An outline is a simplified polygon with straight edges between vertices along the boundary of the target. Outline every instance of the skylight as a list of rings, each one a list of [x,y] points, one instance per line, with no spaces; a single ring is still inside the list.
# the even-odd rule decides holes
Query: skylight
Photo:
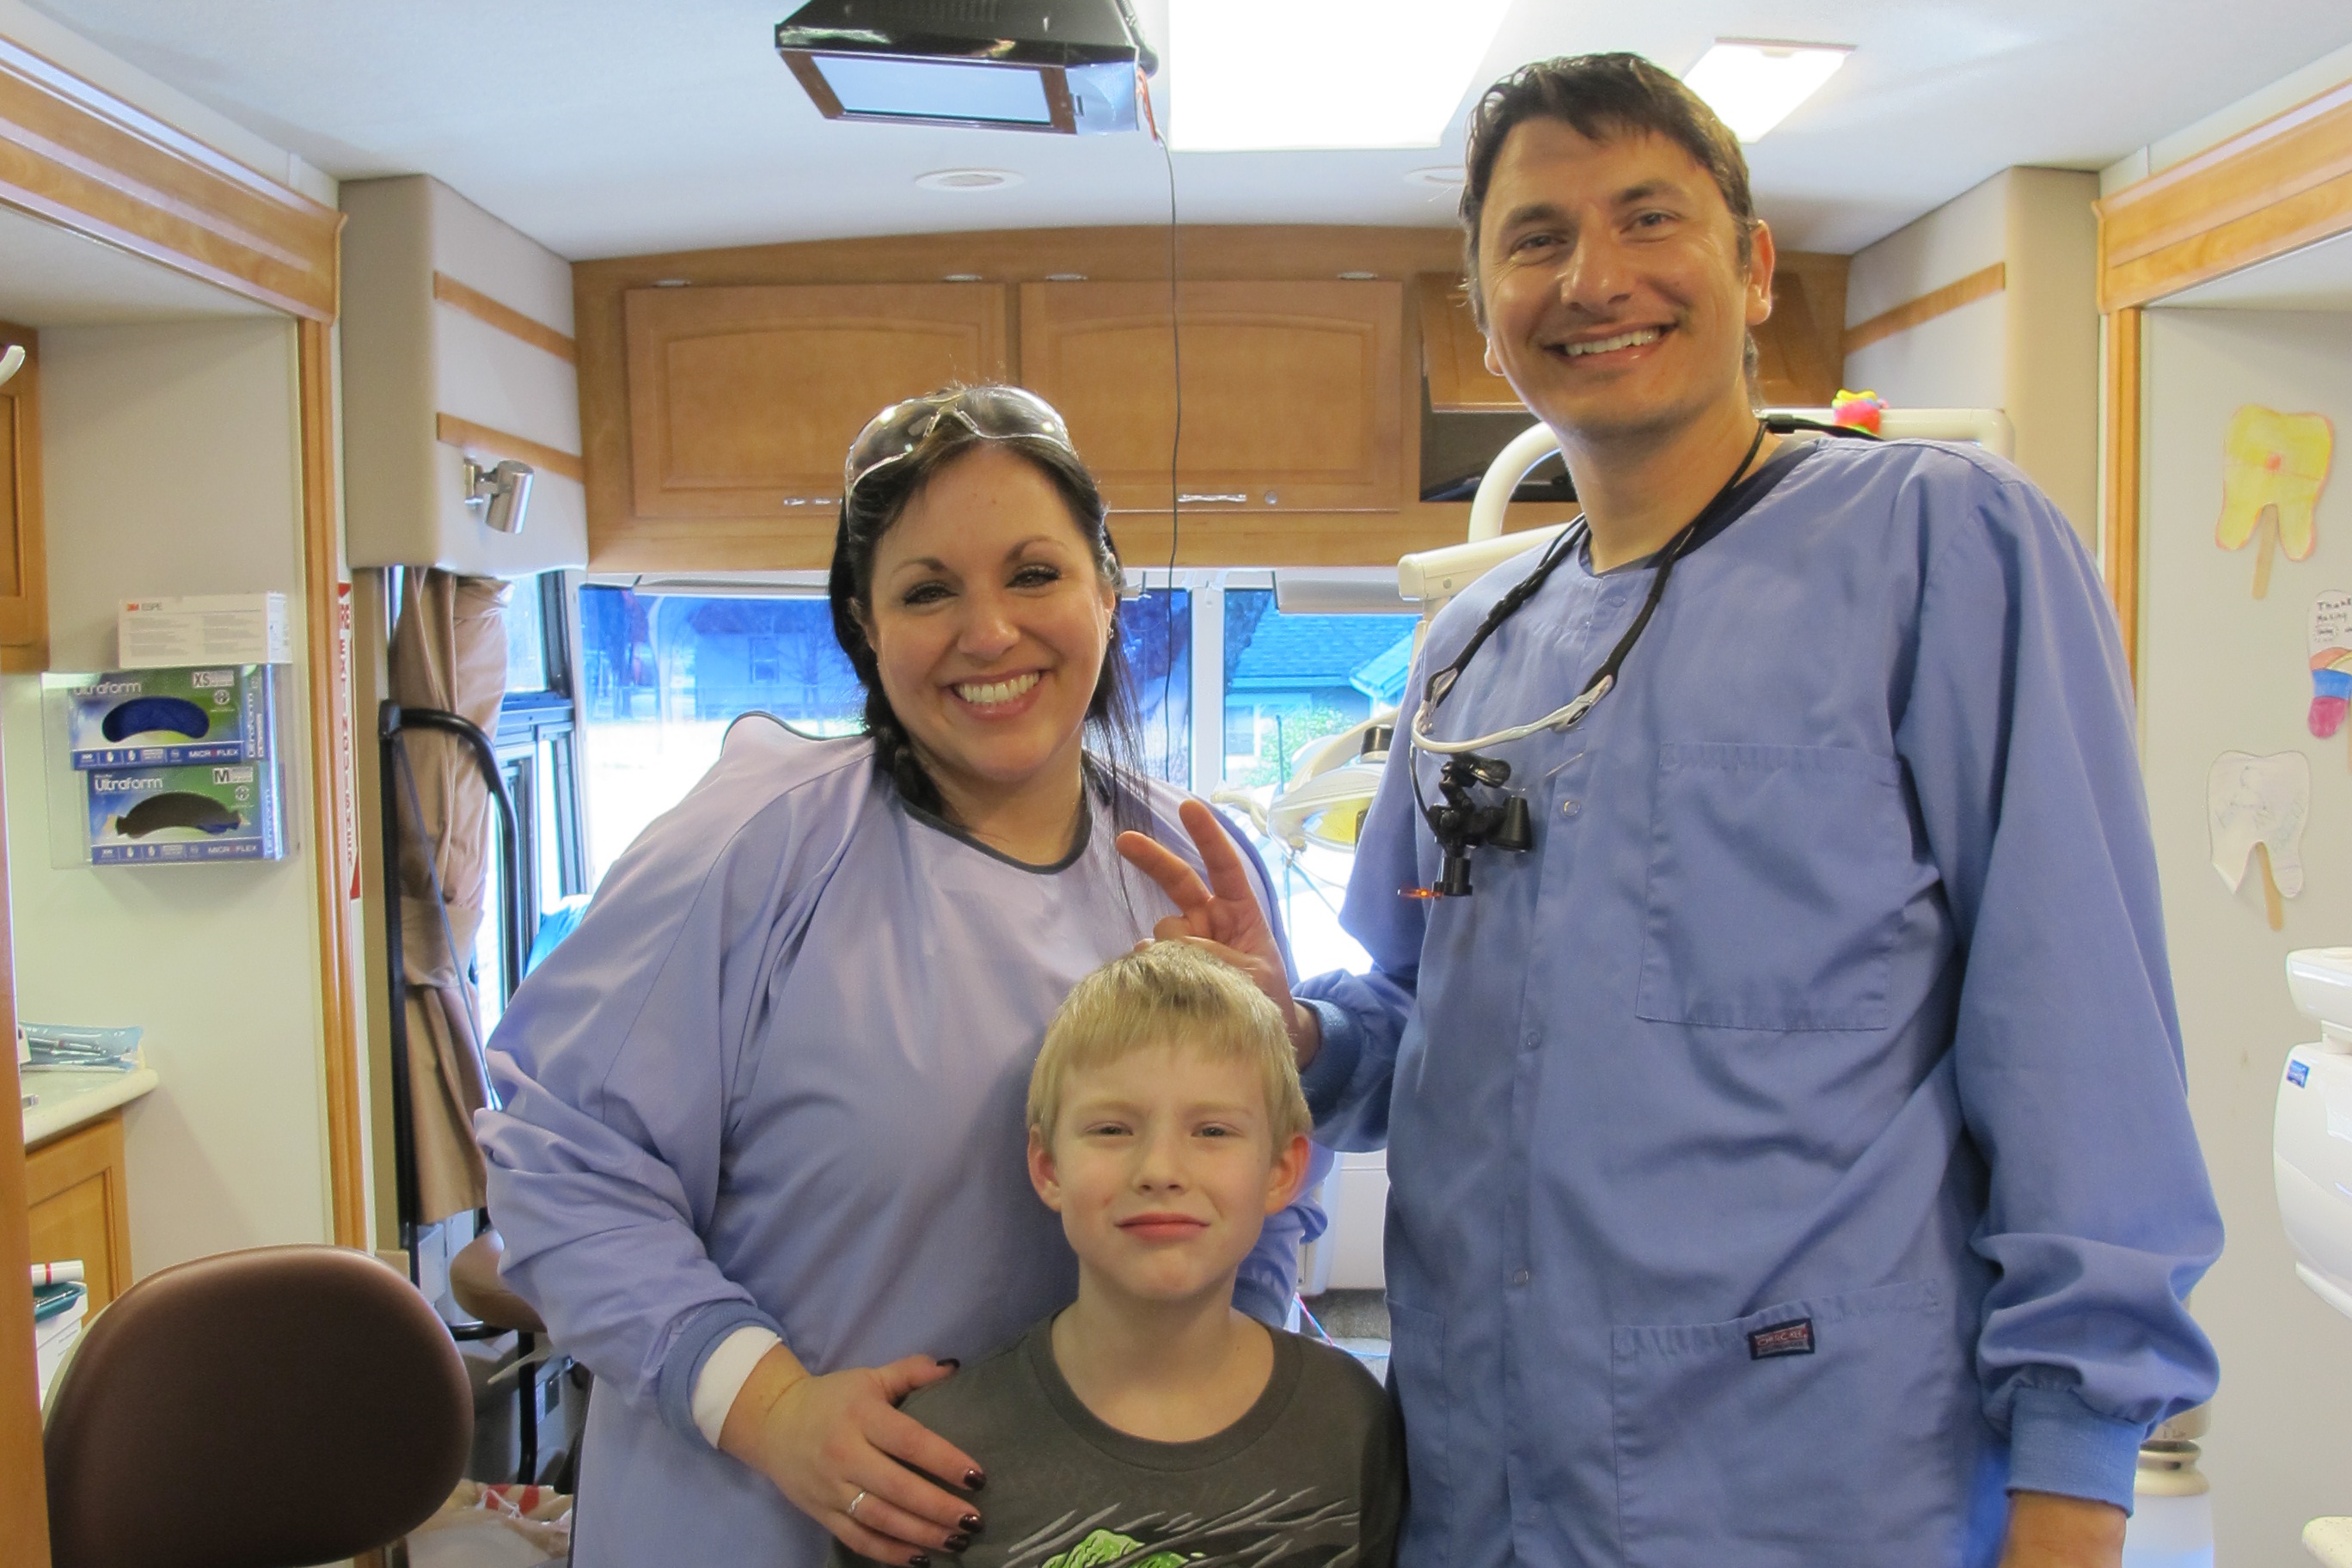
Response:
[[[1685,84],[1707,103],[1744,143],[1759,141],[1816,91],[1837,71],[1852,50],[1851,46],[1731,39],[1719,39],[1684,76]]]
[[[1171,0],[1168,55],[1171,147],[1186,152],[1427,148],[1436,146],[1475,79],[1510,0],[1453,0],[1435,9],[1425,0]]]

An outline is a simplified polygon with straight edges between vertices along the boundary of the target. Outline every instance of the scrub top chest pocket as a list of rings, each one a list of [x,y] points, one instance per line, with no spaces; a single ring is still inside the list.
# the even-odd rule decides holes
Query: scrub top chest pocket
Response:
[[[1910,836],[1897,759],[1850,749],[1711,743],[1659,746],[1636,1016],[1654,1022],[1766,1031],[1876,1030],[1889,1023],[1888,980],[1911,868]]]

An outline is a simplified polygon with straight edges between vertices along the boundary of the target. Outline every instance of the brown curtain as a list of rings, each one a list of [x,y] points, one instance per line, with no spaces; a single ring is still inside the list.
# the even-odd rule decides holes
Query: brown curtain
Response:
[[[428,1225],[484,1205],[486,1166],[472,1134],[471,1115],[488,1102],[482,1070],[480,1016],[467,971],[483,921],[499,919],[489,794],[475,763],[454,736],[412,728],[399,741],[408,765],[394,779],[400,809],[399,917],[405,983],[409,1075],[420,1205],[416,1223]],[[408,567],[402,574],[402,606],[389,657],[392,693],[404,707],[439,709],[457,713],[494,737],[506,679],[505,608],[510,589],[504,582]]]

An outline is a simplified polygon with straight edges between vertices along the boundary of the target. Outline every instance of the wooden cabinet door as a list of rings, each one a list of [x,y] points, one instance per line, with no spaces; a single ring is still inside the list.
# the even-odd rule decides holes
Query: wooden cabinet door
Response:
[[[1423,348],[1423,366],[1431,409],[1437,413],[1525,412],[1524,405],[1507,380],[1486,369],[1484,357],[1486,345],[1459,274],[1421,274],[1415,280]]]
[[[1115,510],[1168,510],[1172,445],[1176,438],[1176,361],[1181,361],[1181,447],[1176,458],[1177,489],[1187,506],[1234,511],[1397,510],[1402,503],[1402,285],[1394,281],[1186,282],[1178,292],[1181,342],[1171,331],[1169,289],[1163,282],[1045,282],[1021,286],[1022,380],[1061,409]]]
[[[14,377],[0,386],[0,668],[16,672],[39,670],[47,665],[46,574],[42,529],[37,335],[30,330],[0,321],[0,352],[14,343],[26,348],[26,361]]]
[[[31,1261],[48,1262],[79,1259],[85,1264],[89,1311],[96,1313],[131,1285],[131,1270],[123,1128],[121,1114],[115,1113],[41,1144],[26,1156]]]
[[[887,404],[955,382],[1002,381],[1006,374],[1006,289],[999,284],[644,288],[625,291],[624,304],[634,510],[641,519],[772,517],[837,506],[844,456],[863,425]]]

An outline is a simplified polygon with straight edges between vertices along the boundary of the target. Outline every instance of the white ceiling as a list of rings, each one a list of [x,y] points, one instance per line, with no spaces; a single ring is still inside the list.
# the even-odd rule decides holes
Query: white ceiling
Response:
[[[1078,138],[824,122],[772,50],[772,27],[798,0],[33,0],[39,8],[94,42],[341,178],[428,172],[569,258],[897,232],[1164,221],[1169,201],[1161,153],[1142,136]],[[1626,47],[1681,71],[1717,36],[1852,43],[1856,53],[1823,92],[1750,152],[1760,205],[1788,247],[1852,252],[2012,163],[2096,169],[2352,40],[2352,6],[2337,0],[1651,0],[1641,5],[1516,0],[1481,77],[1550,54]],[[1458,159],[1468,93],[1443,147],[1423,152],[1182,154],[1174,159],[1180,213],[1187,222],[1449,224],[1453,193],[1405,181],[1409,170]],[[1000,167],[1025,175],[1023,184],[979,194],[917,189],[917,174],[961,164]],[[1139,0],[1147,33],[1163,38],[1167,0]],[[1155,85],[1181,95],[1180,65]]]
[[[5,207],[0,207],[0,319],[38,329],[202,319],[219,316],[275,314],[269,308],[132,255]]]

